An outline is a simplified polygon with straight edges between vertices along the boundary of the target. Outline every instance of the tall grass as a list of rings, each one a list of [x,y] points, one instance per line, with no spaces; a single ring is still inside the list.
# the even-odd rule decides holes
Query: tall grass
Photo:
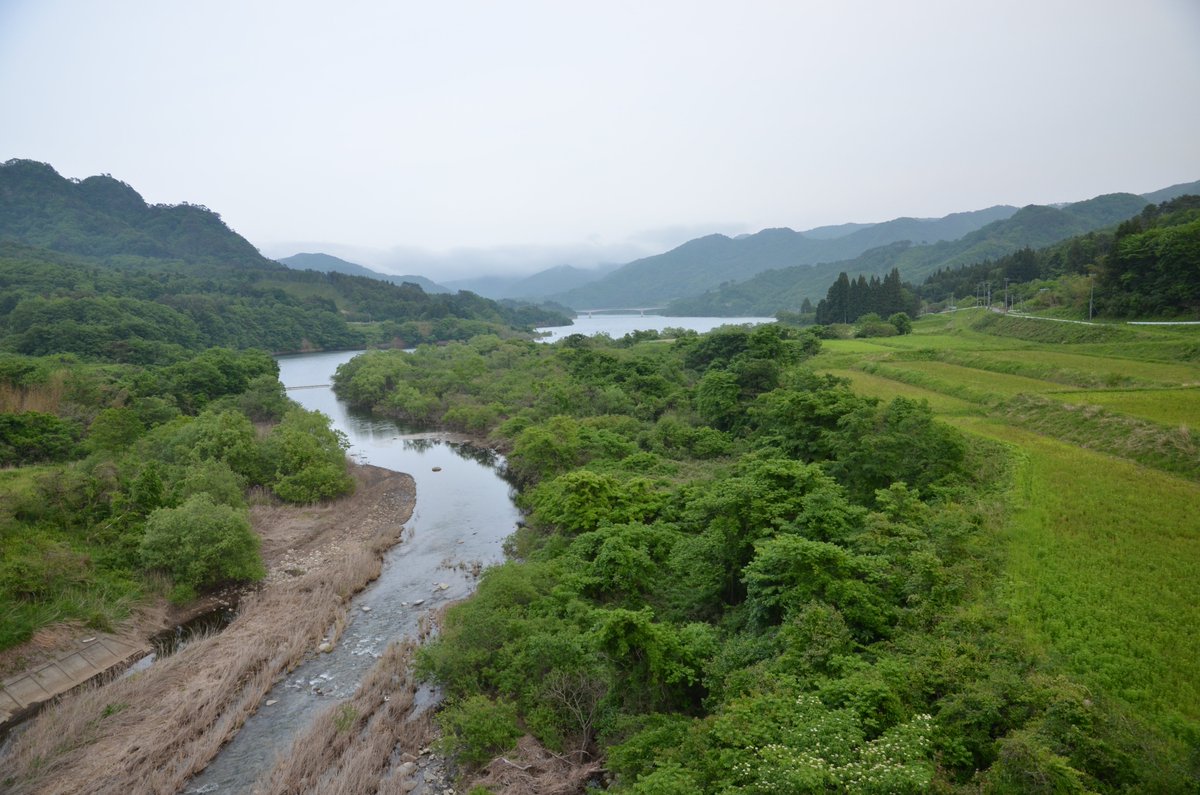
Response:
[[[1018,427],[1037,431],[1088,449],[1108,453],[1191,479],[1200,479],[1200,437],[1185,427],[1168,428],[1146,420],[1108,411],[1097,405],[1078,405],[1030,395],[1021,395],[995,408],[995,415]]]
[[[399,791],[404,791],[403,784],[416,784],[410,772],[392,764],[394,756],[407,761],[417,759],[421,749],[433,739],[432,711],[414,708],[418,686],[411,669],[411,657],[416,645],[413,641],[390,645],[351,697],[326,709],[294,741],[289,751],[278,759],[273,769],[258,782],[253,791],[271,795],[305,792],[356,795],[377,792],[385,779]]]
[[[1167,389],[1106,391],[1099,390],[1059,393],[1051,395],[1054,399],[1070,402],[1098,405],[1114,411],[1143,418],[1164,425],[1190,428],[1193,432],[1200,428],[1200,387]]]
[[[1090,327],[1033,320],[1022,332],[1027,337],[1056,336],[1060,327],[1075,339],[1106,339],[1062,346],[981,334],[967,326],[979,318],[961,317],[917,322],[916,332],[890,355],[841,355],[836,368],[870,395],[937,393],[929,403],[944,420],[991,443],[997,439],[1007,445],[1020,473],[1002,530],[1005,541],[1004,586],[994,597],[1010,612],[1012,624],[1058,667],[1092,688],[1099,699],[1107,694],[1117,701],[1114,713],[1146,747],[1146,759],[1173,759],[1176,765],[1195,752],[1200,734],[1200,534],[1200,444],[1193,425],[1200,405],[1195,388],[1180,388],[1196,380],[1200,351],[1196,336],[1164,330],[1087,332]],[[1107,386],[1112,382],[1173,387],[1116,391]],[[1064,384],[1106,388],[1065,390]]]
[[[1128,328],[1109,325],[1091,325],[989,313],[974,321],[972,325],[975,330],[994,335],[1035,342],[1065,344],[1092,343],[1103,343],[1137,339],[1138,333]]]
[[[1040,346],[1022,351],[939,351],[938,356],[941,360],[970,367],[993,370],[1086,387],[1145,386],[1163,386],[1200,383],[1200,366],[1183,362],[1146,361],[1109,354],[1068,352]]]
[[[1012,611],[1012,618],[1057,664],[1090,685],[1117,696],[1181,737],[1200,729],[1200,583],[1196,569],[1200,554],[1200,485],[1033,433],[978,418],[962,417],[949,420],[964,430],[1013,445],[1023,465],[1008,527],[1007,582],[1002,598]]]
[[[58,415],[66,394],[64,372],[57,372],[52,374],[49,380],[43,384],[24,386],[0,383],[0,413],[18,413],[32,411]]]
[[[927,401],[936,413],[944,415],[980,412],[980,408],[973,403],[926,388],[857,370],[847,370],[830,369],[821,371],[849,380],[855,392],[888,401],[896,397]]]

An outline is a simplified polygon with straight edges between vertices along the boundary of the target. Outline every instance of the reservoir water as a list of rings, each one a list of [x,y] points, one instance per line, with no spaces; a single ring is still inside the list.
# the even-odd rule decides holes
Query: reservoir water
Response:
[[[666,328],[685,328],[702,333],[727,324],[748,324],[755,325],[775,322],[775,318],[763,317],[738,317],[734,318],[712,317],[673,317],[658,315],[617,314],[595,314],[591,316],[582,315],[576,318],[572,326],[538,328],[538,332],[545,334],[542,341],[551,342],[573,334],[594,335],[604,333],[616,339],[636,330],[662,330]]]

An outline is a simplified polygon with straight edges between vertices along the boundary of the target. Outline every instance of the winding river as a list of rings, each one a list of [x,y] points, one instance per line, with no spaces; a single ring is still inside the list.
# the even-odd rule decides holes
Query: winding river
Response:
[[[334,370],[359,352],[332,352],[279,357],[280,378],[292,398],[305,407],[326,413],[350,441],[350,456],[361,462],[411,474],[416,482],[417,503],[401,542],[386,555],[380,577],[352,601],[347,628],[332,652],[309,659],[271,689],[258,710],[198,778],[191,780],[187,793],[243,792],[272,767],[277,755],[288,752],[294,737],[325,707],[351,695],[389,642],[416,636],[420,617],[445,602],[465,598],[476,584],[469,570],[474,563],[486,565],[502,560],[502,541],[514,530],[519,517],[509,485],[499,476],[500,458],[456,439],[453,434],[414,431],[387,419],[352,410],[335,396],[329,386]],[[724,323],[771,323],[771,318],[680,318],[599,315],[578,320],[574,326],[548,330],[547,342],[571,333],[622,335],[634,329],[680,327],[706,331]]]
[[[502,542],[514,529],[519,516],[508,485],[499,475],[500,459],[491,453],[456,441],[448,434],[414,432],[389,420],[350,410],[328,387],[335,368],[357,352],[337,352],[280,357],[280,378],[295,401],[331,416],[334,426],[350,438],[350,455],[359,461],[411,474],[416,482],[417,502],[402,541],[387,554],[380,577],[353,600],[347,627],[333,651],[308,660],[272,688],[259,709],[188,789],[187,793],[246,792],[321,709],[350,695],[390,642],[415,635],[420,617],[446,601],[465,598],[474,588],[474,579],[466,570],[472,563],[491,564],[502,560]]]

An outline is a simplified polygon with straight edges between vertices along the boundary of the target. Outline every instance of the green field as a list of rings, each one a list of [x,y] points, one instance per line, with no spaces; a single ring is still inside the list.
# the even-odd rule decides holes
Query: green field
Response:
[[[1186,426],[1192,429],[1200,429],[1200,387],[1145,390],[1088,390],[1057,393],[1051,396],[1066,402],[1098,405],[1120,413],[1143,418],[1169,426]]]
[[[1087,343],[1087,326],[1071,330],[1067,344],[1030,341],[1040,333],[1032,320],[1020,326],[1021,339],[1002,337],[1003,324],[989,323],[985,334],[972,328],[977,312],[917,321],[912,335],[878,340],[828,341],[814,363],[816,369],[850,379],[855,390],[883,399],[899,396],[926,400],[938,415],[964,432],[1008,445],[1018,466],[1003,508],[1004,583],[996,598],[1007,610],[1012,624],[1056,667],[1105,697],[1114,698],[1182,754],[1200,730],[1200,466],[1200,392],[1194,329],[1104,330],[1105,339]]]
[[[981,418],[955,417],[947,420],[965,431],[1014,445],[1023,455],[1007,529],[1007,575],[1003,599],[1011,610],[1012,620],[1063,669],[1169,724],[1200,721],[1200,582],[1197,578],[1200,546],[1200,484]]]
[[[888,401],[896,397],[927,401],[938,415],[948,415],[974,413],[978,411],[977,407],[970,402],[946,395],[936,391],[856,370],[834,370],[825,371],[849,380],[856,392]]]

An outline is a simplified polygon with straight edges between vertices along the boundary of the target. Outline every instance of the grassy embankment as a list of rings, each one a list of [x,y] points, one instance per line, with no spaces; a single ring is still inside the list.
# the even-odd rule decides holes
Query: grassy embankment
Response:
[[[969,434],[1010,444],[1019,463],[1004,527],[1005,577],[996,597],[1009,610],[1011,620],[1050,661],[1097,690],[1120,700],[1184,754],[1200,732],[1200,595],[1200,555],[1200,419],[1200,329],[1137,330],[1001,318],[980,324],[978,313],[962,313],[955,317],[924,318],[908,337],[827,342],[814,367],[849,378],[859,392],[882,397],[926,398],[938,416]]]

